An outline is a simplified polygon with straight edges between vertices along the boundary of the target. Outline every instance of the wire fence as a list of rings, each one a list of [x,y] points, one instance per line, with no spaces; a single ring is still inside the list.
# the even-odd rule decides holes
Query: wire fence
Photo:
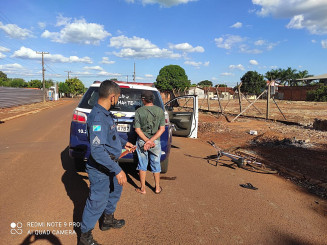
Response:
[[[18,88],[4,87],[0,87],[0,108],[7,108],[22,105],[35,103],[42,102],[43,100],[43,91],[38,89],[30,89]]]

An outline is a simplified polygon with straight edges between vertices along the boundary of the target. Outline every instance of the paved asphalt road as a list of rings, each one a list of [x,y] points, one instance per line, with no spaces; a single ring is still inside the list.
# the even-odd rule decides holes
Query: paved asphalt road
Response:
[[[216,152],[198,139],[174,138],[168,174],[162,175],[163,192],[158,196],[149,189],[153,186],[153,179],[149,172],[147,176],[148,187],[146,196],[133,191],[138,184],[138,177],[134,164],[121,164],[128,175],[128,182],[125,186],[115,216],[126,220],[126,226],[122,229],[103,232],[96,226],[94,233],[95,238],[103,244],[263,244],[327,244],[327,221],[326,202],[304,192],[289,181],[283,179],[276,175],[264,175],[222,166],[215,166],[214,162],[204,159]],[[88,191],[89,182],[86,173],[76,172],[68,155],[69,129],[73,108],[77,105],[76,101],[67,101],[58,106],[0,124],[0,183],[2,187],[0,199],[1,208],[0,213],[0,244],[76,244],[79,223]],[[259,190],[244,189],[238,185],[250,182]],[[32,232],[44,234],[36,236]]]

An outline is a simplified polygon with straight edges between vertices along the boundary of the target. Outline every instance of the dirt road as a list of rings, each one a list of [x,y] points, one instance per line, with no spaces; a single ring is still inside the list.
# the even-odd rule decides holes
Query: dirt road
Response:
[[[119,230],[111,230],[102,233],[96,225],[94,235],[101,244],[316,244],[327,244],[327,205],[325,201],[309,194],[292,183],[274,175],[263,175],[232,168],[215,165],[204,159],[215,153],[208,145],[198,140],[174,138],[168,173],[162,176],[163,193],[156,195],[148,188],[146,195],[140,195],[133,190],[139,184],[135,164],[122,164],[129,177],[117,209],[115,216],[126,220],[126,227]],[[89,182],[86,173],[76,172],[68,155],[69,128],[72,112],[78,101],[67,101],[57,106],[0,124],[0,181],[2,188],[0,199],[1,209],[0,244],[76,244],[78,228],[88,191]],[[244,189],[238,185],[250,182],[259,190]],[[147,179],[149,186],[153,185],[152,175],[148,174]],[[28,232],[47,233],[37,236],[28,234]]]

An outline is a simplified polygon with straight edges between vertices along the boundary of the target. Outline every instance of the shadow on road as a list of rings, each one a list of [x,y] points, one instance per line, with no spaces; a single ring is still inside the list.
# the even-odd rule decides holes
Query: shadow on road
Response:
[[[61,153],[62,166],[65,172],[62,177],[62,181],[65,187],[67,194],[72,201],[74,205],[73,216],[73,222],[80,223],[82,219],[82,215],[85,204],[87,198],[89,193],[89,189],[87,183],[85,182],[86,176],[82,176],[76,171],[73,160],[69,156],[69,149],[67,146]],[[76,232],[79,238],[80,235],[80,227],[74,227],[75,232]]]
[[[317,243],[312,242],[302,238],[297,237],[293,234],[289,234],[284,231],[280,231],[275,229],[273,233],[273,236],[280,238],[280,244],[291,245],[313,245]]]
[[[41,240],[49,241],[45,243],[47,244],[58,245],[62,245],[62,244],[59,239],[54,235],[53,234],[47,235],[41,235],[29,234],[20,245],[29,245],[34,243],[40,240]],[[41,243],[43,244],[44,241]]]

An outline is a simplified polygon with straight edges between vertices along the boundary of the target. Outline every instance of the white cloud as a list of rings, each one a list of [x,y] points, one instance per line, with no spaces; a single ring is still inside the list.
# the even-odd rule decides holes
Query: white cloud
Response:
[[[222,76],[233,76],[235,74],[231,73],[225,72],[220,74]]]
[[[205,62],[201,62],[189,61],[185,61],[184,64],[193,66],[194,67],[199,68],[201,66],[209,66],[210,62],[209,61]]]
[[[18,71],[24,68],[23,67],[23,66],[17,63],[12,63],[14,64],[10,64],[0,65],[0,70],[4,71],[9,73],[14,71]]]
[[[79,20],[75,19],[74,22],[70,22],[71,20],[70,18],[66,18],[62,16],[58,16],[57,26],[65,26],[58,32],[51,32],[46,30],[42,33],[41,37],[51,39],[51,41],[61,43],[71,43],[90,44],[97,45],[107,37],[112,35],[104,29],[103,25],[98,24],[94,23],[88,23],[83,18]]]
[[[118,73],[112,73],[104,71],[102,71],[96,74],[100,76],[105,76],[109,77],[109,76],[113,77],[114,76],[118,77],[122,75]]]
[[[237,22],[230,27],[232,28],[240,28],[244,25],[240,22]]]
[[[194,47],[188,43],[183,43],[179,44],[175,44],[177,45],[171,44],[168,46],[170,47],[168,48],[173,49],[189,53],[194,52],[198,52],[203,53],[205,51],[203,47],[202,46],[198,46]]]
[[[202,62],[189,61],[185,61],[184,64],[193,66],[198,68],[199,67],[202,65]]]
[[[84,66],[83,69],[88,70],[94,70],[103,71],[104,69],[102,67],[98,66]]]
[[[129,38],[123,35],[116,37],[112,37],[110,40],[110,46],[116,48],[123,48],[142,49],[153,49],[158,47],[150,42],[150,41],[143,38],[138,37],[134,36],[133,38]]]
[[[311,40],[312,43],[316,43],[317,41],[313,39],[314,40]]]
[[[286,27],[290,29],[301,29],[305,28],[303,26],[304,16],[302,15],[297,15],[296,17],[295,15],[287,25]]]
[[[256,49],[251,49],[248,45],[244,44],[243,44],[239,46],[240,50],[242,53],[253,54],[259,54],[263,52],[262,50]]]
[[[229,69],[234,69],[243,70],[241,71],[245,70],[244,66],[241,64],[237,64],[239,65],[231,65],[230,64]]]
[[[155,77],[151,74],[145,74],[145,77],[148,78],[152,78]]]
[[[102,61],[99,63],[106,64],[113,64],[116,62],[114,61],[110,61],[108,57],[102,57]]]
[[[119,57],[130,58],[134,57],[135,58],[179,58],[182,56],[166,49],[161,49],[159,48],[148,40],[135,36],[131,38],[122,35],[117,37],[112,37],[110,40],[110,47],[113,47],[117,49],[122,49],[118,52],[114,52],[114,56],[115,55]]]
[[[255,41],[254,44],[256,46],[260,46],[268,50],[271,50],[281,42],[275,42],[275,43],[260,39],[260,40]]]
[[[258,65],[258,62],[255,60],[251,60],[248,62],[252,65]]]
[[[252,41],[245,37],[243,37],[236,35],[232,35],[228,34],[219,38],[215,38],[215,40],[217,47],[222,48],[229,50],[233,48],[238,48],[241,53],[254,54],[259,54],[263,52],[265,50],[270,50],[274,48],[275,46],[279,44],[279,42],[274,43],[263,40]],[[256,48],[252,48],[252,46],[260,46],[260,49]]]
[[[6,55],[4,55],[4,54],[0,52],[0,59],[2,59],[6,57]]]
[[[0,24],[0,29],[1,29],[8,35],[12,38],[21,39],[23,40],[30,37],[34,37],[31,31],[27,29],[21,28],[18,26],[14,24],[10,24],[4,25],[1,21]]]
[[[44,22],[38,22],[38,25],[40,29],[45,29],[46,25],[46,23]]]
[[[57,27],[60,26],[64,26],[68,25],[71,21],[72,18],[68,17],[65,17],[61,14],[60,14],[56,17],[57,21],[56,25]]]
[[[93,76],[94,74],[88,71],[82,71],[84,72],[76,71],[75,71],[71,73],[75,76]]]
[[[7,47],[0,46],[0,52],[8,52],[11,50],[7,48],[5,48]]]
[[[226,49],[230,50],[234,45],[241,43],[245,41],[245,40],[246,39],[236,35],[231,35],[227,34],[229,35],[224,35],[224,36],[219,38],[215,38],[215,40],[217,47]]]
[[[90,57],[85,57],[81,58],[77,56],[64,57],[63,55],[59,54],[45,54],[44,56],[44,60],[52,62],[61,63],[89,63],[89,64],[93,63]],[[22,46],[18,51],[17,49],[11,57],[26,59],[30,59],[39,60],[41,59],[41,55],[36,53],[37,52],[29,48]]]
[[[186,4],[190,2],[196,1],[198,0],[138,0],[140,3],[141,1],[143,5],[150,4],[158,4],[164,7],[169,7],[181,4]],[[136,0],[124,0],[129,3],[133,3],[137,1]]]
[[[254,44],[257,46],[262,46],[267,42],[264,40],[257,40],[257,42],[256,40]]]
[[[321,43],[322,47],[327,49],[327,38],[326,40],[322,40]]]
[[[310,33],[315,34],[327,34],[327,0],[294,0],[290,1],[274,0],[252,0],[253,4],[260,6],[260,9],[255,12],[259,15],[264,16],[271,15],[278,18],[285,18],[290,20],[286,27],[294,29],[307,29]]]

